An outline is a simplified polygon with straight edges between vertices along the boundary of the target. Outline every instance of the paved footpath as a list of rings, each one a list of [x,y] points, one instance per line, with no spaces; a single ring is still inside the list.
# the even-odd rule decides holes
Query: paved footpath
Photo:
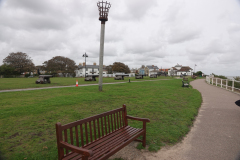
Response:
[[[67,86],[55,86],[47,87],[33,88],[17,89],[4,90],[0,90],[0,94],[2,92],[10,92],[23,91],[38,90],[46,89],[61,88],[76,87],[76,85],[71,85]],[[95,84],[79,84],[78,87],[91,86],[96,85],[100,85],[97,83],[93,83]],[[130,83],[127,81],[123,82],[117,82],[107,83],[103,83],[103,85],[113,84],[126,83]],[[131,81],[131,83],[134,82],[138,82],[153,81],[159,81],[157,80],[144,80],[140,81]],[[168,79],[158,79],[161,80],[170,80]]]
[[[191,84],[194,88],[201,92],[203,100],[201,108],[199,109],[199,113],[194,124],[194,125],[189,133],[182,142],[172,147],[165,147],[155,154],[149,153],[144,154],[145,158],[151,160],[160,160],[162,159],[167,160],[171,159],[182,160],[240,160],[240,107],[235,104],[236,100],[240,100],[240,95],[235,94],[229,91],[227,91],[218,87],[207,84],[204,79],[197,79],[199,80],[192,81]]]

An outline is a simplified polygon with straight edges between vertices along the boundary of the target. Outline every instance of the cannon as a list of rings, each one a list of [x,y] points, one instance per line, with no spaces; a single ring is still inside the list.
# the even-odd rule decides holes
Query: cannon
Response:
[[[114,75],[117,76],[113,79],[118,80],[124,80],[124,77],[129,76],[128,74],[118,74]]]
[[[87,75],[89,76],[85,77],[84,81],[96,81],[96,77],[99,77],[99,75]]]
[[[37,84],[44,84],[51,83],[50,78],[54,76],[51,75],[39,75],[39,78],[34,82]]]

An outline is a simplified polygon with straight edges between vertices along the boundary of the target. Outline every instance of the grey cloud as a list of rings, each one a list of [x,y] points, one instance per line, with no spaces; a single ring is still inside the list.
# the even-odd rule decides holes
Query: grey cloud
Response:
[[[154,52],[161,49],[162,45],[160,42],[151,41],[151,40],[144,38],[137,37],[136,39],[134,38],[135,39],[130,39],[126,42],[125,43],[126,48],[125,49],[127,53],[138,54],[142,54]]]
[[[43,0],[39,1],[25,0],[20,0],[22,1],[16,0],[9,0],[11,1],[7,1],[7,6],[11,7],[15,9],[21,9],[30,10],[32,12],[37,12],[42,13],[46,11],[47,10],[49,10],[51,5],[49,5],[49,1]]]
[[[113,14],[113,17],[118,19],[119,20],[127,21],[129,20],[133,21],[134,20],[139,20],[145,16],[150,9],[157,6],[157,0],[146,1],[144,0],[134,0],[128,1],[129,0],[125,1],[117,1],[113,3],[112,10],[115,9],[112,12],[110,8],[110,15]]]
[[[200,32],[201,34],[200,30],[194,29],[182,28],[178,27],[180,28],[176,28],[172,29],[170,34],[168,38],[168,42],[172,44],[180,43],[188,41],[199,38]]]
[[[180,0],[173,2],[171,5],[170,4],[164,14],[164,22],[168,23],[174,25],[172,24],[177,24],[181,23],[185,20],[186,16],[186,12],[185,14],[183,10],[184,2],[181,0]]]
[[[128,16],[133,16],[131,17],[136,18],[138,19],[144,16],[149,9],[157,5],[157,1],[155,0],[148,1],[142,0],[131,0],[129,1],[125,1],[128,12]]]
[[[232,23],[229,25],[228,31],[231,35],[233,32],[233,34],[240,31],[240,24]]]
[[[232,53],[227,53],[225,54],[221,54],[217,56],[219,57],[217,57],[219,61],[220,64],[230,64],[232,65],[236,63],[239,65],[240,54]]]

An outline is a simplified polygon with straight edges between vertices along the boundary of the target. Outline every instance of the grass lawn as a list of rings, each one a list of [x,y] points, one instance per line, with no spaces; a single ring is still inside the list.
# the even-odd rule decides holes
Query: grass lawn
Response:
[[[51,82],[51,84],[35,84],[35,81],[39,78],[35,77],[33,78],[0,78],[0,90],[16,89],[29,88],[38,88],[43,87],[58,86],[62,86],[75,85],[77,79],[79,85],[84,84],[97,84],[99,79],[97,77],[97,81],[84,81],[84,78],[68,78],[56,77],[50,78]],[[134,81],[151,80],[155,80],[157,79],[155,78],[144,77],[144,79],[135,79],[135,77],[125,77],[125,79],[123,80],[114,80],[114,78],[103,78],[103,83],[118,82],[128,82],[130,78],[130,81]],[[172,79],[171,77],[167,77],[161,76],[157,78],[158,79]]]
[[[77,87],[15,92],[0,93],[0,150],[8,160],[26,159],[50,160],[57,159],[57,153],[55,129],[55,123],[60,122],[64,124],[98,114],[121,107],[125,103],[127,106],[128,115],[145,118],[149,118],[151,122],[147,124],[147,143],[150,151],[157,151],[162,146],[166,144],[173,144],[180,141],[189,131],[194,119],[197,114],[202,101],[201,94],[196,90],[191,88],[185,88],[181,87],[182,84],[181,79],[173,79],[175,80],[153,81],[147,81],[139,83],[128,83],[109,85],[103,85],[103,92],[98,92],[98,86]],[[135,127],[143,127],[141,122],[130,121],[129,125]]]

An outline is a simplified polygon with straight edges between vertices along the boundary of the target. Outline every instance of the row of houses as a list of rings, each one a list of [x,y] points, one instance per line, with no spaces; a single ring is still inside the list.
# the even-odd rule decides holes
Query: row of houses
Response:
[[[156,66],[152,65],[148,65],[146,66],[142,65],[140,68],[136,69],[131,69],[131,73],[129,73],[130,78],[131,77],[136,75],[134,74],[138,74],[147,75],[149,76],[153,74],[166,74],[175,76],[186,75],[192,75],[193,73],[193,69],[188,66],[183,66],[178,64],[175,66],[170,68],[164,69],[160,69]],[[85,77],[85,72],[87,77],[87,75],[95,74],[99,74],[99,65],[96,65],[96,63],[93,63],[93,65],[85,65],[85,63],[81,64],[81,62],[78,66],[78,69],[74,72],[76,73],[76,77]],[[105,66],[103,66],[103,77],[114,77],[115,74],[125,74],[123,73],[118,73],[114,72],[111,74],[109,74],[108,68]]]

